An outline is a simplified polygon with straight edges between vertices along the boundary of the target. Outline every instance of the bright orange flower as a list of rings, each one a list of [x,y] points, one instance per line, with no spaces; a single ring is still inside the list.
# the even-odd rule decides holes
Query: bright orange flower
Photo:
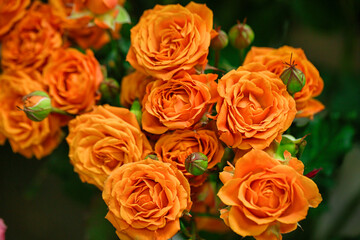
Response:
[[[274,73],[279,77],[285,68],[284,62],[289,62],[292,54],[292,60],[294,60],[297,68],[301,70],[304,74],[306,79],[306,84],[300,92],[295,93],[294,98],[296,102],[297,113],[296,117],[310,117],[324,109],[324,105],[313,98],[317,96],[322,92],[324,83],[318,71],[306,57],[302,49],[284,46],[278,49],[266,48],[252,47],[245,58],[244,63],[245,64],[256,62],[264,64],[268,70]]]
[[[17,21],[18,21],[25,15],[27,6],[30,4],[30,0],[2,0],[0,3],[0,39],[6,35],[8,31],[12,28]]]
[[[142,102],[143,110],[142,123],[143,129],[150,133],[161,134],[168,130],[185,129],[190,128],[196,124],[211,107],[216,100],[217,95],[216,88],[216,84],[217,74],[211,74],[191,75],[186,72],[181,72],[168,81],[158,80],[151,82],[147,85],[146,92]]]
[[[65,36],[69,37],[69,39],[76,42],[81,48],[85,49],[90,48],[99,49],[103,46],[110,41],[110,35],[107,30],[95,25],[96,26],[88,26],[92,24],[89,24],[92,18],[86,17],[74,19],[69,18],[70,15],[74,6],[74,0],[49,0],[50,5],[53,6],[54,12],[58,16],[62,19],[62,27],[65,32]],[[117,25],[115,31],[111,33],[113,38],[117,38],[119,37],[117,33],[120,29],[121,25]]]
[[[156,78],[167,80],[171,79],[176,73],[182,70],[191,70],[197,65],[204,68],[207,62],[208,49],[209,49],[213,24],[213,13],[206,5],[190,2],[185,8],[180,5],[165,5],[167,6],[156,5],[153,9],[145,11],[138,24],[131,29],[131,45],[126,59],[133,67],[147,75],[150,75]]]
[[[81,180],[95,185],[102,190],[104,182],[113,170],[124,164],[141,160],[152,151],[152,149],[146,137],[141,131],[136,119],[135,115],[125,108],[114,107],[106,105],[94,107],[93,111],[78,116],[69,122],[69,134],[67,140],[70,149],[69,154],[70,160],[74,167],[74,171],[78,173]]]
[[[146,240],[167,240],[174,236],[180,229],[179,218],[183,215],[184,211],[189,211],[191,206],[190,193],[190,187],[186,179],[181,172],[168,163],[148,159],[143,161],[126,164],[114,170],[105,183],[103,194],[103,198],[109,209],[106,218],[113,224],[120,239],[125,240],[137,239]]]
[[[281,141],[281,134],[289,128],[296,114],[295,101],[288,93],[285,86],[279,77],[269,71],[262,65],[258,63],[245,65],[229,72],[220,79],[218,85],[218,90],[220,97],[216,107],[218,113],[217,120],[217,125],[220,135],[220,139],[228,145],[234,148],[245,149],[249,149],[254,148],[259,149],[263,149],[269,146],[273,140]]]
[[[190,211],[195,214],[193,214],[196,222],[196,226],[199,231],[203,231],[219,233],[225,233],[230,231],[230,228],[225,224],[223,220],[217,217],[212,217],[214,216],[218,216],[219,212],[219,209],[225,207],[216,195],[217,191],[215,182],[206,182],[200,186],[196,188],[192,188],[192,197],[193,205]],[[211,214],[212,216],[206,216],[206,214]]]
[[[51,7],[48,5],[35,1],[25,16],[17,23],[15,27],[3,40],[1,50],[2,57],[1,62],[3,69],[26,70],[24,71],[31,72],[35,70],[41,71],[43,67],[46,63],[48,58],[53,52],[55,50],[61,47],[62,43],[62,31],[60,27],[60,20],[54,13]]]
[[[49,94],[52,100],[53,106],[72,114],[79,114],[88,111],[90,111],[100,97],[98,90],[99,86],[103,79],[103,75],[101,71],[100,65],[90,50],[86,51],[86,55],[75,49],[67,48],[69,49],[60,49],[53,53],[43,72],[44,78],[49,86]]]
[[[58,119],[51,115],[42,121],[40,122],[35,122],[28,119],[25,113],[17,108],[23,106],[22,98],[26,95],[37,90],[44,90],[38,80],[34,80],[31,76],[21,71],[9,71],[0,75],[0,135],[4,136],[8,139],[14,153],[17,152],[28,158],[34,156],[39,159],[49,154],[57,147],[61,140],[63,134],[60,127],[60,123]]]
[[[254,236],[257,240],[276,239],[281,239],[281,233],[286,233],[297,229],[297,223],[306,217],[309,207],[317,207],[322,200],[321,196],[315,183],[310,179],[303,175],[304,166],[301,162],[295,158],[291,158],[288,165],[282,164],[277,160],[271,157],[266,153],[260,150],[252,150],[236,161],[235,169],[228,167],[220,174],[220,178],[224,185],[219,191],[218,195],[224,204],[230,207],[221,210],[221,217],[225,222],[233,231],[242,236]]]
[[[191,130],[180,130],[160,136],[162,137],[156,142],[154,150],[160,161],[172,163],[175,166],[187,177],[191,186],[200,186],[205,180],[208,174],[204,174],[197,176],[195,176],[185,170],[185,160],[192,152],[200,152],[204,154],[208,157],[208,169],[213,168],[217,163],[221,162],[221,159],[224,153],[224,148],[213,131],[204,129],[200,129],[195,131]]]
[[[155,80],[151,77],[146,75],[138,71],[134,71],[136,72],[131,73],[123,78],[121,82],[121,86],[120,103],[124,106],[129,108],[136,98],[137,99],[141,102],[145,94],[147,84],[152,81],[154,81]]]

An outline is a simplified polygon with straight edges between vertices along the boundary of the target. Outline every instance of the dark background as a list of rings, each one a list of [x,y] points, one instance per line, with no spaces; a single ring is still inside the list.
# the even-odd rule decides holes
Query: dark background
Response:
[[[360,238],[360,165],[360,44],[360,1],[352,0],[279,0],[275,1],[265,0],[254,0],[236,1],[225,0],[221,1],[206,1],[207,6],[214,12],[214,23],[227,32],[238,20],[242,21],[245,17],[255,33],[254,46],[278,47],[285,45],[302,48],[310,61],[316,66],[324,80],[325,86],[323,92],[318,98],[326,106],[326,110],[317,115],[313,121],[299,120],[294,122],[290,133],[299,138],[310,132],[307,138],[308,144],[301,160],[306,164],[305,173],[320,167],[324,169],[313,179],[318,185],[324,200],[317,209],[310,209],[307,219],[299,223],[302,227],[291,233],[284,235],[284,239],[335,239],[351,240]],[[81,183],[78,177],[73,171],[68,159],[66,142],[61,145],[52,155],[41,160],[27,159],[12,152],[8,143],[0,147],[0,216],[8,226],[6,240],[41,240],[45,239],[60,240],[69,239],[104,240],[117,239],[114,228],[104,218],[107,209],[102,201],[100,192],[95,187]],[[144,10],[151,8],[157,3],[164,4],[178,2],[184,6],[190,1],[174,1],[128,0],[125,6],[131,16],[134,25]],[[222,53],[221,63],[237,68],[240,63],[236,50],[229,46]],[[132,25],[124,25],[122,31],[123,38],[117,42],[124,55],[129,44],[129,30]],[[95,54],[105,64],[114,57],[112,50],[114,42]],[[129,66],[116,56],[121,65],[114,69],[108,69],[110,75],[120,80]],[[220,236],[215,235],[204,235],[204,239],[243,239],[239,236],[233,235]],[[213,51],[209,57],[212,63]]]

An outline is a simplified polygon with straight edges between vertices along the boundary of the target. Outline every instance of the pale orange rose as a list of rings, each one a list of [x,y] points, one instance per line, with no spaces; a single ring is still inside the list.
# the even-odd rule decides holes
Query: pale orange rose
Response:
[[[235,169],[230,170],[229,166],[224,172],[220,173],[220,178],[224,185],[219,191],[218,195],[224,204],[229,206],[221,211],[221,217],[225,222],[233,231],[242,236],[254,236],[257,240],[282,239],[281,233],[286,233],[297,229],[297,223],[306,217],[309,207],[317,207],[322,200],[320,193],[315,183],[310,179],[303,175],[303,164],[295,158],[291,159],[289,165],[284,165],[261,150],[252,150],[241,158],[237,160]],[[302,168],[298,168],[301,164]],[[296,169],[292,168],[296,165]]]
[[[74,171],[78,173],[81,180],[95,185],[102,190],[104,182],[111,173],[115,169],[124,164],[141,160],[152,151],[152,149],[146,137],[141,131],[137,121],[135,115],[125,108],[114,107],[106,105],[104,106],[96,106],[91,112],[80,115],[69,122],[69,134],[66,140],[69,145],[69,154],[70,160],[74,167]]]
[[[72,114],[79,114],[85,112],[90,111],[100,97],[98,90],[100,84],[103,80],[103,75],[101,71],[100,65],[93,55],[92,51],[88,50],[85,55],[76,49],[67,48],[69,49],[59,49],[58,51],[54,52],[43,71],[44,79],[49,84],[49,94],[52,100],[53,106]]]
[[[217,191],[216,182],[206,182],[198,188],[192,188],[192,197],[193,205],[191,209],[192,216],[193,216],[196,222],[196,226],[199,231],[203,231],[219,233],[225,233],[231,230],[230,229],[219,216],[219,209],[225,207],[225,206],[216,195]]]
[[[168,163],[148,159],[143,161],[126,164],[114,170],[105,183],[103,194],[103,198],[109,209],[106,218],[115,226],[118,237],[123,240],[139,239],[144,240],[167,240],[174,236],[180,229],[180,224],[179,219],[185,211],[189,211],[191,207],[190,192],[190,187],[186,179],[181,172]]]
[[[191,75],[186,72],[181,72],[168,81],[158,80],[151,82],[147,85],[146,92],[142,102],[143,109],[142,122],[143,129],[150,133],[161,134],[169,130],[184,129],[190,128],[196,124],[211,107],[216,100],[217,95],[216,88],[216,84],[217,74],[211,74]]]
[[[297,113],[296,117],[308,117],[312,118],[314,114],[318,113],[324,109],[324,105],[320,101],[313,99],[322,92],[324,83],[318,71],[310,61],[306,57],[302,49],[288,46],[284,46],[278,49],[256,47],[252,47],[248,53],[244,61],[244,64],[256,62],[264,64],[268,70],[280,76],[283,71],[286,67],[285,62],[289,63],[291,55],[292,53],[292,60],[294,60],[297,68],[301,70],[304,74],[306,79],[306,83],[302,90],[294,95],[296,103]]]
[[[27,6],[30,4],[30,0],[2,0],[0,3],[0,39],[5,36],[14,25],[17,21],[18,21],[25,15]]]
[[[1,50],[1,62],[3,70],[24,70],[28,72],[31,72],[35,70],[41,71],[43,67],[46,63],[48,58],[53,52],[55,50],[61,47],[62,43],[62,31],[60,27],[60,19],[53,12],[52,8],[48,5],[35,1],[22,19],[17,23],[15,27],[3,40]]]
[[[110,10],[114,9],[117,4],[118,4],[118,0],[74,0],[74,9],[78,11],[83,9],[84,8],[85,8],[91,11],[92,13],[97,14],[103,14],[109,11]]]
[[[218,90],[220,97],[216,107],[218,113],[217,118],[217,125],[220,135],[220,139],[228,145],[234,148],[245,149],[249,149],[254,148],[259,149],[263,149],[269,146],[273,140],[281,141],[281,134],[289,128],[296,114],[295,101],[288,93],[285,86],[279,77],[269,71],[262,65],[258,63],[245,65],[229,72],[220,79],[218,85]]]
[[[134,71],[136,72],[131,73],[123,78],[121,82],[121,86],[120,101],[121,104],[126,107],[130,107],[135,100],[138,99],[141,103],[146,91],[146,87],[149,82],[153,81],[155,80],[151,77],[146,75],[138,71]]]
[[[206,5],[190,2],[185,8],[180,5],[165,5],[167,6],[156,5],[153,9],[145,11],[138,24],[131,29],[131,45],[126,60],[136,69],[147,75],[150,75],[156,78],[167,80],[171,79],[176,73],[182,70],[191,70],[197,65],[204,68],[207,62],[208,49],[209,49],[213,24],[213,13]]]
[[[224,153],[224,148],[213,131],[204,129],[200,129],[195,131],[191,130],[180,130],[170,133],[162,135],[155,145],[154,150],[160,161],[172,163],[175,166],[187,177],[191,186],[200,186],[205,180],[208,174],[204,174],[197,176],[195,176],[185,170],[185,160],[192,152],[200,152],[204,154],[208,157],[208,169],[214,168],[216,164],[220,162]]]
[[[28,119],[25,113],[17,108],[23,106],[22,98],[26,95],[37,90],[43,90],[42,86],[39,81],[35,80],[29,75],[21,71],[9,71],[0,75],[0,134],[7,138],[12,148],[13,152],[17,152],[28,158],[35,156],[38,159],[50,154],[58,145],[60,143],[63,134],[61,130],[59,120],[50,114],[47,118],[40,122],[35,122]]]
[[[59,16],[62,20],[62,27],[65,33],[64,35],[84,49],[90,48],[99,49],[110,41],[110,35],[108,31],[98,26],[89,26],[92,18],[86,17],[75,19],[69,18],[70,15],[74,6],[74,0],[49,0],[49,4],[53,7],[55,14]],[[115,31],[111,32],[113,38],[117,38],[119,37],[117,32],[121,29],[121,25],[117,25]]]

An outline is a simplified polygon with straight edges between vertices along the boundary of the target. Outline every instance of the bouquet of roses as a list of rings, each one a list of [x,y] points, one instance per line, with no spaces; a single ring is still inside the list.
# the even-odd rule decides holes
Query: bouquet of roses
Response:
[[[283,234],[295,230],[306,216],[310,207],[317,207],[322,199],[316,184],[310,179],[317,173],[317,169],[304,176],[304,165],[299,159],[306,145],[305,136],[292,136],[284,133],[289,129],[295,118],[311,118],[325,107],[313,97],[320,95],[324,84],[317,70],[300,49],[286,46],[276,49],[250,46],[254,38],[253,30],[245,22],[236,24],[227,34],[219,28],[213,28],[213,13],[206,5],[192,2],[185,6],[177,4],[159,5],[145,11],[136,25],[131,28],[130,47],[124,51],[130,67],[110,60],[102,67],[89,48],[100,50],[108,43],[114,46],[115,56],[124,62],[117,44],[121,39],[119,31],[123,24],[129,23],[130,18],[120,0],[51,0],[47,3],[27,0],[8,0],[0,4],[1,73],[0,78],[0,142],[9,141],[13,152],[40,159],[48,155],[65,139],[68,144],[70,162],[82,181],[94,185],[99,189],[108,208],[107,218],[116,229],[119,239],[169,239],[180,231],[186,238],[197,239],[199,230],[221,232],[232,231],[241,236],[252,236],[256,239],[281,239]],[[219,53],[229,42],[238,50],[244,64],[234,69],[222,63]],[[110,69],[118,69],[125,76],[118,80]],[[208,61],[210,48],[215,61]]]

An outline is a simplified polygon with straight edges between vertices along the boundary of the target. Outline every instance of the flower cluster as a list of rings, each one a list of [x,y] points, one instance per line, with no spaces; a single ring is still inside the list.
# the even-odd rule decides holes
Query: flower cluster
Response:
[[[126,22],[122,0],[51,0],[47,3],[27,0],[9,0],[0,9],[0,26],[1,54],[0,96],[0,144],[8,140],[13,150],[29,158],[33,156],[39,159],[51,153],[64,138],[62,127],[68,127],[67,141],[70,161],[82,181],[94,185],[102,191],[102,197],[108,207],[107,219],[113,224],[120,239],[170,239],[180,230],[185,234],[199,230],[223,232],[231,230],[242,236],[252,236],[259,240],[270,239],[281,239],[281,234],[295,230],[299,222],[306,217],[309,207],[317,207],[322,199],[316,184],[303,174],[304,166],[298,158],[300,153],[281,146],[283,134],[289,129],[295,118],[305,117],[311,118],[325,107],[315,97],[321,93],[324,84],[317,70],[309,61],[302,50],[286,46],[276,49],[252,47],[242,65],[223,74],[216,68],[209,67],[208,58],[210,46],[215,46],[217,52],[228,43],[226,33],[213,29],[213,12],[204,4],[190,3],[184,7],[178,4],[158,5],[144,12],[139,21],[131,30],[130,47],[126,57],[134,71],[123,77],[121,83],[120,106],[100,105],[100,85],[110,79],[91,50],[80,51],[75,47],[99,49],[111,39],[116,41],[121,24]],[[230,42],[241,48],[247,47],[255,37],[249,25],[238,23],[230,35]],[[283,74],[289,60],[288,75]],[[290,89],[293,83],[301,91]],[[217,226],[209,229],[214,222]]]

